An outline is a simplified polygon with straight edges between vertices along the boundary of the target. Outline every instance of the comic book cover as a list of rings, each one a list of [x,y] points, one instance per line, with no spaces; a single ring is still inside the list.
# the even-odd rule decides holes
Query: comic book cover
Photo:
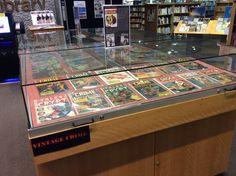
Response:
[[[110,108],[111,106],[104,96],[103,96],[99,90],[87,90],[89,91],[84,91],[74,92],[71,94],[70,95],[72,102],[78,114],[81,114],[94,112],[104,110]]]
[[[121,83],[127,82],[135,80],[135,78],[134,78],[126,72],[115,72],[117,73],[113,73],[101,75],[99,76],[105,83],[109,85]]]
[[[162,76],[155,79],[162,84],[167,88],[173,92],[176,93],[182,93],[191,91],[199,89],[190,83],[179,77],[172,75],[164,75],[166,76]]]
[[[103,74],[116,72],[124,70],[124,68],[120,67],[112,67],[114,68],[110,68],[98,70],[95,71],[96,74]]]
[[[72,105],[66,95],[58,95],[60,96],[56,96],[44,98],[36,100],[34,100],[34,104],[35,108],[36,119],[35,120],[32,115],[32,118],[33,126],[39,126],[44,124],[42,123],[48,123],[55,120],[62,120],[75,116],[75,113],[72,107]]]
[[[209,68],[207,65],[207,64],[204,63],[199,61],[192,61],[194,62],[190,62],[180,63],[180,65],[187,69],[191,71],[203,70]]]
[[[219,85],[220,84],[209,77],[205,75],[200,74],[196,72],[191,72],[187,73],[184,73],[177,76],[183,77],[182,78],[187,80],[193,84],[199,87],[200,88],[205,88]]]
[[[219,82],[223,84],[226,84],[236,82],[236,76],[230,74],[226,72],[220,72],[222,73],[218,73],[207,75],[210,77]]]
[[[142,99],[139,95],[135,94],[129,87],[123,84],[117,84],[119,85],[110,86],[102,88],[102,89],[107,97],[108,97],[113,104],[117,106],[120,105],[124,105],[130,103],[132,103],[138,101]]]
[[[66,83],[62,81],[58,81],[60,82],[53,82],[49,83],[41,84],[36,85],[36,87],[40,95],[40,96],[44,96],[60,93],[64,92],[68,92],[69,90],[69,89]]]
[[[151,68],[147,68],[132,70],[130,70],[130,74],[131,72],[135,77],[139,79],[146,78],[156,77],[161,75],[164,73],[162,73],[157,69],[153,67],[149,67]]]
[[[66,74],[67,72],[61,65],[54,53],[41,53],[39,54],[35,54],[31,55],[31,64],[32,76],[34,79],[38,79],[43,78],[55,76]]]
[[[83,78],[79,78],[70,80],[70,81],[73,86],[75,90],[80,89],[88,89],[100,87],[103,85],[94,77],[85,77]]]
[[[175,64],[170,64],[172,65],[169,65],[158,67],[161,71],[167,74],[175,74],[185,72],[187,71],[185,70],[179,66]]]
[[[155,82],[156,81],[150,80],[141,80],[139,81],[133,82],[132,85],[144,98],[149,99],[161,97],[171,95],[172,93],[168,90],[164,88]]]
[[[114,9],[105,9],[105,26],[108,27],[117,27],[117,8],[112,8]]]

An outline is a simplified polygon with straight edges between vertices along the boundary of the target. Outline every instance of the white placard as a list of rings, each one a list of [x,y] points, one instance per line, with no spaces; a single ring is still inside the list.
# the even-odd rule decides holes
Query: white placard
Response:
[[[41,26],[50,25],[54,25],[56,24],[55,19],[53,12],[54,11],[31,11],[31,17],[33,26],[38,26],[43,25]]]
[[[95,18],[103,18],[103,5],[105,5],[105,0],[94,0],[94,12]]]

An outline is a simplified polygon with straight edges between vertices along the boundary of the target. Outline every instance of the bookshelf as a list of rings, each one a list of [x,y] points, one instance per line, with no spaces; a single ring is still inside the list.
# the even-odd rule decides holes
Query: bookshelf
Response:
[[[209,18],[213,18],[214,17],[215,7],[215,0],[202,0],[201,2],[201,6],[205,6],[206,8],[206,16],[204,17]]]
[[[202,3],[196,2],[189,2],[187,3],[172,3],[152,4],[146,4],[145,7],[145,17],[146,15],[145,22],[145,30],[160,33],[169,34],[173,34],[176,27],[178,23],[178,21],[182,20],[189,16],[189,12],[190,8],[197,6],[198,6]]]
[[[131,28],[134,29],[142,29],[142,30],[144,29],[145,21],[145,6],[143,5],[133,5],[131,6],[130,7],[130,20]]]
[[[233,2],[231,12],[230,25],[229,29],[229,33],[227,37],[227,45],[234,45],[235,47],[236,43],[236,12],[235,14],[236,8],[236,2]]]
[[[232,0],[216,0],[215,5],[215,7],[214,18],[217,19],[220,17],[224,17],[225,9],[226,6],[232,6],[233,2]]]

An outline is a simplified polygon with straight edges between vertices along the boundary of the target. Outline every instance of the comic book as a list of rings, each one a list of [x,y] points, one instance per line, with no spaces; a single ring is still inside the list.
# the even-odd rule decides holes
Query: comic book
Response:
[[[162,76],[155,79],[163,85],[170,90],[175,93],[181,93],[197,90],[198,88],[193,85],[192,84],[177,76],[171,75],[166,75]]]
[[[142,99],[139,95],[135,94],[129,87],[123,84],[117,84],[119,85],[110,86],[102,88],[105,94],[115,106],[128,104],[129,103],[133,103]]]
[[[139,79],[146,78],[156,77],[161,75],[164,73],[162,73],[157,69],[153,67],[149,67],[151,68],[147,68],[132,70],[130,70],[130,74],[131,72],[135,77]]]
[[[115,72],[117,73],[113,73],[101,75],[99,76],[105,83],[109,85],[121,83],[127,82],[135,80],[135,78],[134,78],[126,72]]]
[[[172,65],[168,65],[159,67],[157,68],[159,69],[163,72],[167,74],[175,74],[185,72],[187,71],[185,70],[179,66],[175,64],[170,64]]]
[[[204,88],[211,87],[219,85],[220,84],[209,77],[205,75],[200,74],[196,72],[189,72],[187,73],[180,74],[177,76],[181,76],[180,77],[187,80],[193,84],[199,87],[200,88]]]
[[[124,68],[120,67],[114,67],[110,68],[98,70],[95,71],[96,74],[103,74],[116,72],[124,70]]]
[[[192,71],[203,70],[208,68],[210,67],[206,64],[202,62],[198,61],[193,61],[191,62],[187,62],[178,64],[180,65],[187,69],[188,70]]]
[[[55,120],[62,120],[75,116],[75,113],[72,107],[72,105],[67,97],[67,95],[61,95],[57,96],[54,96],[40,99],[34,100],[35,112],[36,117],[32,116],[32,124],[35,128],[35,126],[39,126],[44,124],[49,123]]]
[[[31,55],[31,64],[32,76],[34,79],[38,79],[43,78],[56,76],[66,74],[67,72],[61,65],[54,53],[41,53],[39,54],[35,54]]]
[[[164,88],[158,84],[154,81],[150,79],[148,80],[143,80],[137,81],[132,83],[132,85],[144,98],[149,99],[161,97],[167,96],[173,94],[170,91]]]
[[[64,92],[68,92],[69,90],[68,86],[65,82],[61,81],[57,82],[53,82],[44,84],[40,84],[36,85],[36,87],[40,95],[40,96],[44,96],[60,93]]]
[[[207,72],[209,77],[217,81],[222,84],[227,84],[231,83],[236,82],[236,75],[230,74],[227,72],[222,71],[215,69],[216,70],[211,70],[211,74],[210,71]]]
[[[100,87],[103,85],[94,77],[85,77],[83,78],[71,79],[70,81],[73,86],[75,90],[80,89],[88,89]]]
[[[89,91],[85,91],[73,92],[74,93],[70,94],[70,97],[75,108],[77,113],[79,114],[90,113],[107,109],[111,107],[110,103],[109,103],[99,90],[87,90]]]

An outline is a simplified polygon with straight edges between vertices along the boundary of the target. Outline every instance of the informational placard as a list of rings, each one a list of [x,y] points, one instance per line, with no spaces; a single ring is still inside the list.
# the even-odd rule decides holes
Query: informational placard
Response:
[[[94,12],[95,18],[103,18],[103,5],[105,5],[105,0],[94,0]]]
[[[104,37],[105,45],[106,47],[110,47],[125,46],[130,45],[130,22],[129,13],[130,9],[129,6],[119,5],[104,5],[104,29],[105,33]]]
[[[82,19],[87,19],[87,16],[86,3],[85,1],[74,1],[74,7],[77,7],[79,10],[79,18]]]
[[[37,26],[44,25],[42,26],[49,25],[54,25],[56,24],[55,19],[53,12],[54,11],[50,11],[47,10],[43,11],[31,11],[31,17],[33,26]]]
[[[90,142],[90,131],[89,126],[85,126],[79,128],[66,131],[48,135],[33,139],[31,139],[31,143],[34,155],[35,156],[41,155],[61,150],[80,145],[85,143]]]
[[[10,27],[8,17],[2,16],[0,16],[0,34],[5,33],[10,33],[11,31],[10,32]]]

